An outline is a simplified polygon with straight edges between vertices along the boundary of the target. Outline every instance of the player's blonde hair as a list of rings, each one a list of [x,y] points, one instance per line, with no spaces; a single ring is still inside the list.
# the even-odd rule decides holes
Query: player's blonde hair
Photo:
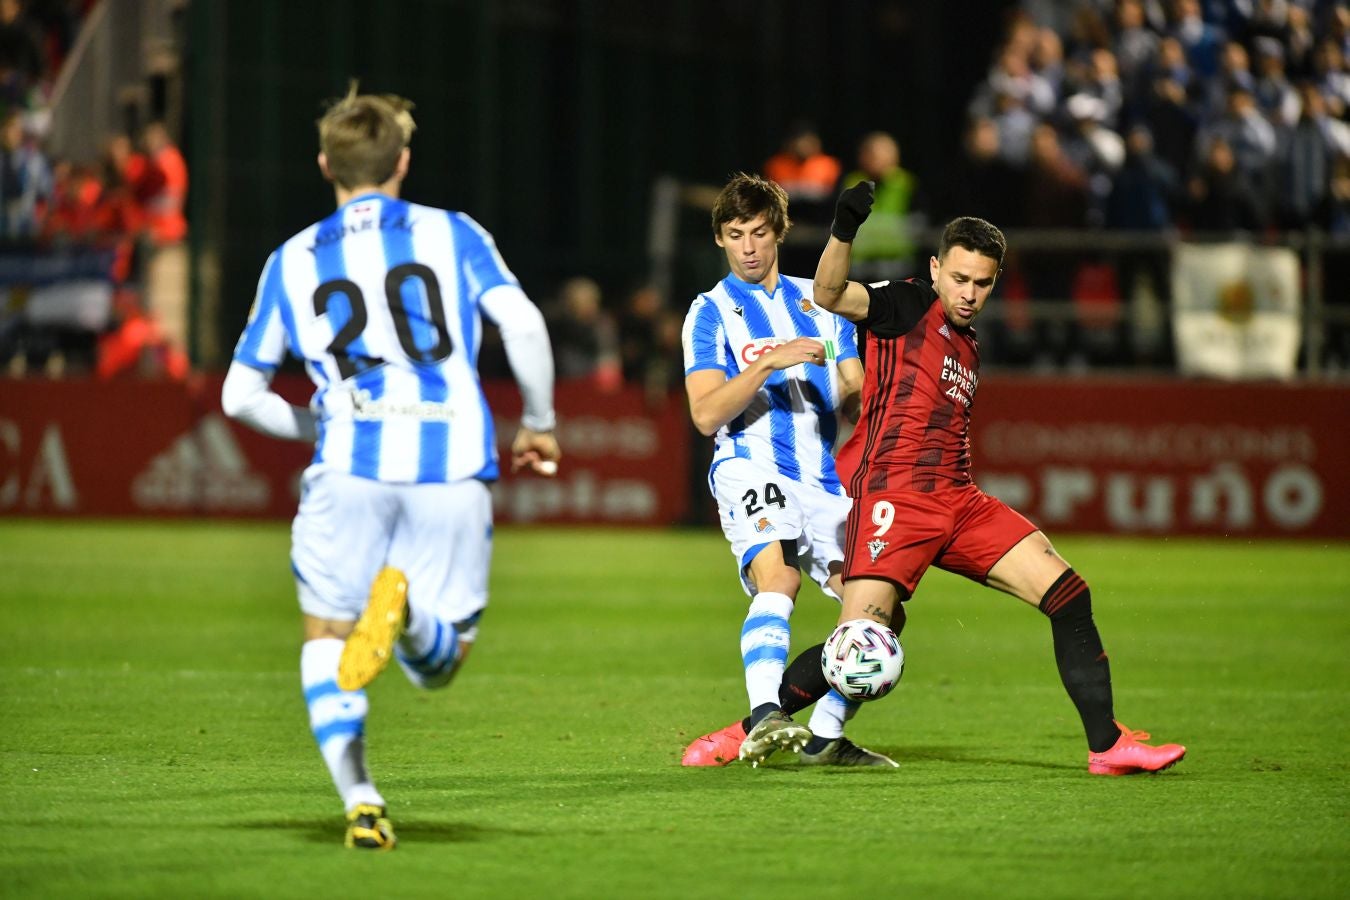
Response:
[[[402,151],[410,142],[415,126],[411,113],[412,102],[396,95],[361,94],[354,78],[345,97],[333,102],[317,122],[320,150],[325,155],[329,174],[340,187],[351,189],[359,186],[383,184],[394,175]]]
[[[720,237],[720,229],[724,223],[752,219],[762,213],[781,244],[791,227],[791,221],[788,215],[788,197],[785,190],[775,182],[756,175],[739,172],[733,175],[717,196],[711,209],[711,222],[714,235]]]

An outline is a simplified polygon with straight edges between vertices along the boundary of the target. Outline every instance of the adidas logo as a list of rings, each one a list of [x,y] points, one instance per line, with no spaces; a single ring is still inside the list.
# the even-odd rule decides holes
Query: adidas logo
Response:
[[[951,338],[951,334],[945,321],[938,330],[941,335],[949,339]]]
[[[179,437],[166,449],[154,457],[146,468],[132,480],[132,498],[139,507],[147,510],[244,512],[264,509],[270,500],[270,485],[265,478],[249,470],[247,461],[222,414],[214,413],[202,418],[193,431]]]

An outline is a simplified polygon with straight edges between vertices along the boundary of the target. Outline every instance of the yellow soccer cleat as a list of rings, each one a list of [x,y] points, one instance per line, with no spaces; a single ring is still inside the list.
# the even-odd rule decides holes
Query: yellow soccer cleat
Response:
[[[359,849],[392,850],[397,842],[384,807],[366,804],[361,804],[347,814],[348,826],[345,839],[345,847]]]
[[[394,646],[406,623],[408,582],[406,576],[396,568],[384,567],[374,580],[365,610],[346,640],[338,667],[338,686],[343,691],[355,691],[364,688],[380,674],[392,659]]]

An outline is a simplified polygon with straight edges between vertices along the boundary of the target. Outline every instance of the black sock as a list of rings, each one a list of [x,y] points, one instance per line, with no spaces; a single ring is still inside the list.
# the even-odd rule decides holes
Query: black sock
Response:
[[[779,693],[779,707],[785,714],[790,715],[813,704],[828,692],[829,686],[825,680],[821,664],[823,642],[802,652],[789,664],[785,670]],[[763,715],[758,708],[741,722],[747,732]],[[773,708],[770,704],[763,704],[765,712]]]
[[[1091,752],[1101,752],[1111,748],[1121,733],[1114,721],[1109,663],[1092,615],[1090,588],[1073,569],[1068,569],[1052,585],[1040,602],[1039,609],[1050,618],[1057,666],[1065,688],[1079,712]]]
[[[764,703],[754,708],[749,716],[742,720],[743,729],[748,733],[762,719],[769,713],[779,709],[778,704],[770,703]]]

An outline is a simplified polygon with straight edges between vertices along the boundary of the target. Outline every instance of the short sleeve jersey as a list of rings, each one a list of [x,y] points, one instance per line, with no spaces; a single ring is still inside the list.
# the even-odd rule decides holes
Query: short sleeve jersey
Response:
[[[237,344],[233,359],[267,373],[273,373],[288,352],[303,361],[316,390],[311,403],[319,418],[314,463],[373,480],[402,483],[447,482],[470,478],[491,480],[499,476],[493,422],[476,373],[481,338],[481,297],[495,286],[518,284],[486,231],[466,215],[372,194],[357,197],[288,240],[268,258],[249,320]]]
[[[682,332],[685,375],[704,369],[718,369],[730,380],[766,351],[798,337],[814,337],[826,345],[825,365],[799,365],[773,372],[746,409],[716,433],[712,469],[728,457],[748,458],[803,484],[819,487],[835,495],[843,494],[832,455],[839,431],[838,406],[841,398],[837,362],[858,357],[853,324],[813,304],[810,280],[780,275],[774,293],[730,275],[692,302]]]
[[[929,282],[915,279],[866,286],[870,297],[868,317],[858,324],[866,367],[859,422],[839,454],[839,470],[849,495],[857,499],[869,493],[890,490],[933,491],[945,486],[971,483],[969,429],[970,413],[978,381],[979,351],[973,327],[955,327],[947,319],[937,295]]]

